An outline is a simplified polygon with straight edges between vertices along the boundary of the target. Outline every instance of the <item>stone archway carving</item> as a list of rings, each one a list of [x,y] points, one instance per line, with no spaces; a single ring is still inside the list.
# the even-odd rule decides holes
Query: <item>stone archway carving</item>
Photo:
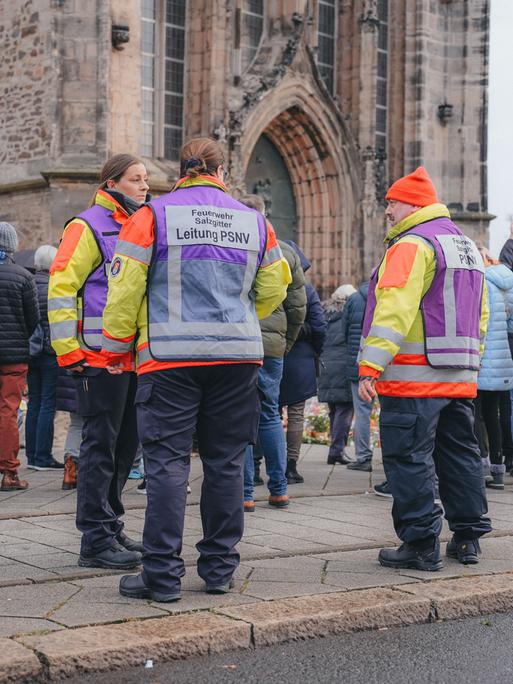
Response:
[[[358,157],[349,137],[345,141],[343,133],[345,129],[334,108],[323,108],[314,84],[303,74],[285,78],[281,85],[261,101],[248,115],[233,158],[235,175],[242,180],[257,139],[263,134],[269,138],[281,155],[286,165],[291,179],[297,207],[299,243],[312,262],[312,283],[326,296],[343,281],[357,282],[361,275],[362,264],[358,199],[360,195],[359,166]]]

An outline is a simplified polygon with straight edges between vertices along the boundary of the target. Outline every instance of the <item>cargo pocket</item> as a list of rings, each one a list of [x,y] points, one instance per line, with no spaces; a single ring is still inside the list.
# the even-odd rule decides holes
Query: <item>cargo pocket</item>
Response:
[[[139,441],[143,444],[159,440],[161,436],[161,431],[160,426],[162,418],[157,415],[154,408],[150,407],[154,387],[152,383],[144,383],[137,388],[134,400],[137,413],[137,424]]]
[[[416,432],[417,414],[401,413],[389,412],[391,413],[382,412],[380,416],[380,433],[382,449],[382,455],[385,457],[402,457],[410,455],[414,445],[416,436]]]

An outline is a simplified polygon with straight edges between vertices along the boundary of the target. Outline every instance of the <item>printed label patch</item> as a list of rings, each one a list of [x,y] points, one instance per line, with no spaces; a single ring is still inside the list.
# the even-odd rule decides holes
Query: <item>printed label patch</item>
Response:
[[[228,248],[255,251],[259,251],[259,233],[256,213],[211,206],[166,206],[166,226],[169,245],[181,246],[207,244]]]
[[[477,270],[484,273],[484,263],[475,243],[464,235],[438,235],[437,239],[442,248],[446,262],[448,268],[455,269]]]
[[[119,257],[115,257],[111,264],[110,271],[110,276],[111,278],[115,278],[119,276],[120,272],[121,272],[123,263],[121,258]]]

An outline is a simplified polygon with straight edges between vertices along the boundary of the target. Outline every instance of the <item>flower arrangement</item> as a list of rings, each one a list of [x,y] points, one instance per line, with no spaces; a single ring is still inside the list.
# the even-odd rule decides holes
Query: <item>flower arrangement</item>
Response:
[[[329,413],[328,404],[320,403],[315,397],[306,401],[304,423],[303,442],[313,444],[330,444],[330,432]],[[371,444],[373,447],[380,448],[379,423],[379,416],[380,410],[378,402],[375,402],[373,408],[370,419],[371,437]],[[349,434],[348,445],[354,444],[352,427]]]

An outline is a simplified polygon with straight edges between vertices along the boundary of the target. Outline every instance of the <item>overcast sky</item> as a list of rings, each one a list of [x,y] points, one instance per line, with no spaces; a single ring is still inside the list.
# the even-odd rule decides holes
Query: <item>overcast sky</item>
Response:
[[[503,243],[509,234],[509,225],[513,217],[513,4],[513,0],[491,0],[490,47],[489,88],[488,147],[488,210],[497,217],[490,225],[490,249],[497,257]]]

